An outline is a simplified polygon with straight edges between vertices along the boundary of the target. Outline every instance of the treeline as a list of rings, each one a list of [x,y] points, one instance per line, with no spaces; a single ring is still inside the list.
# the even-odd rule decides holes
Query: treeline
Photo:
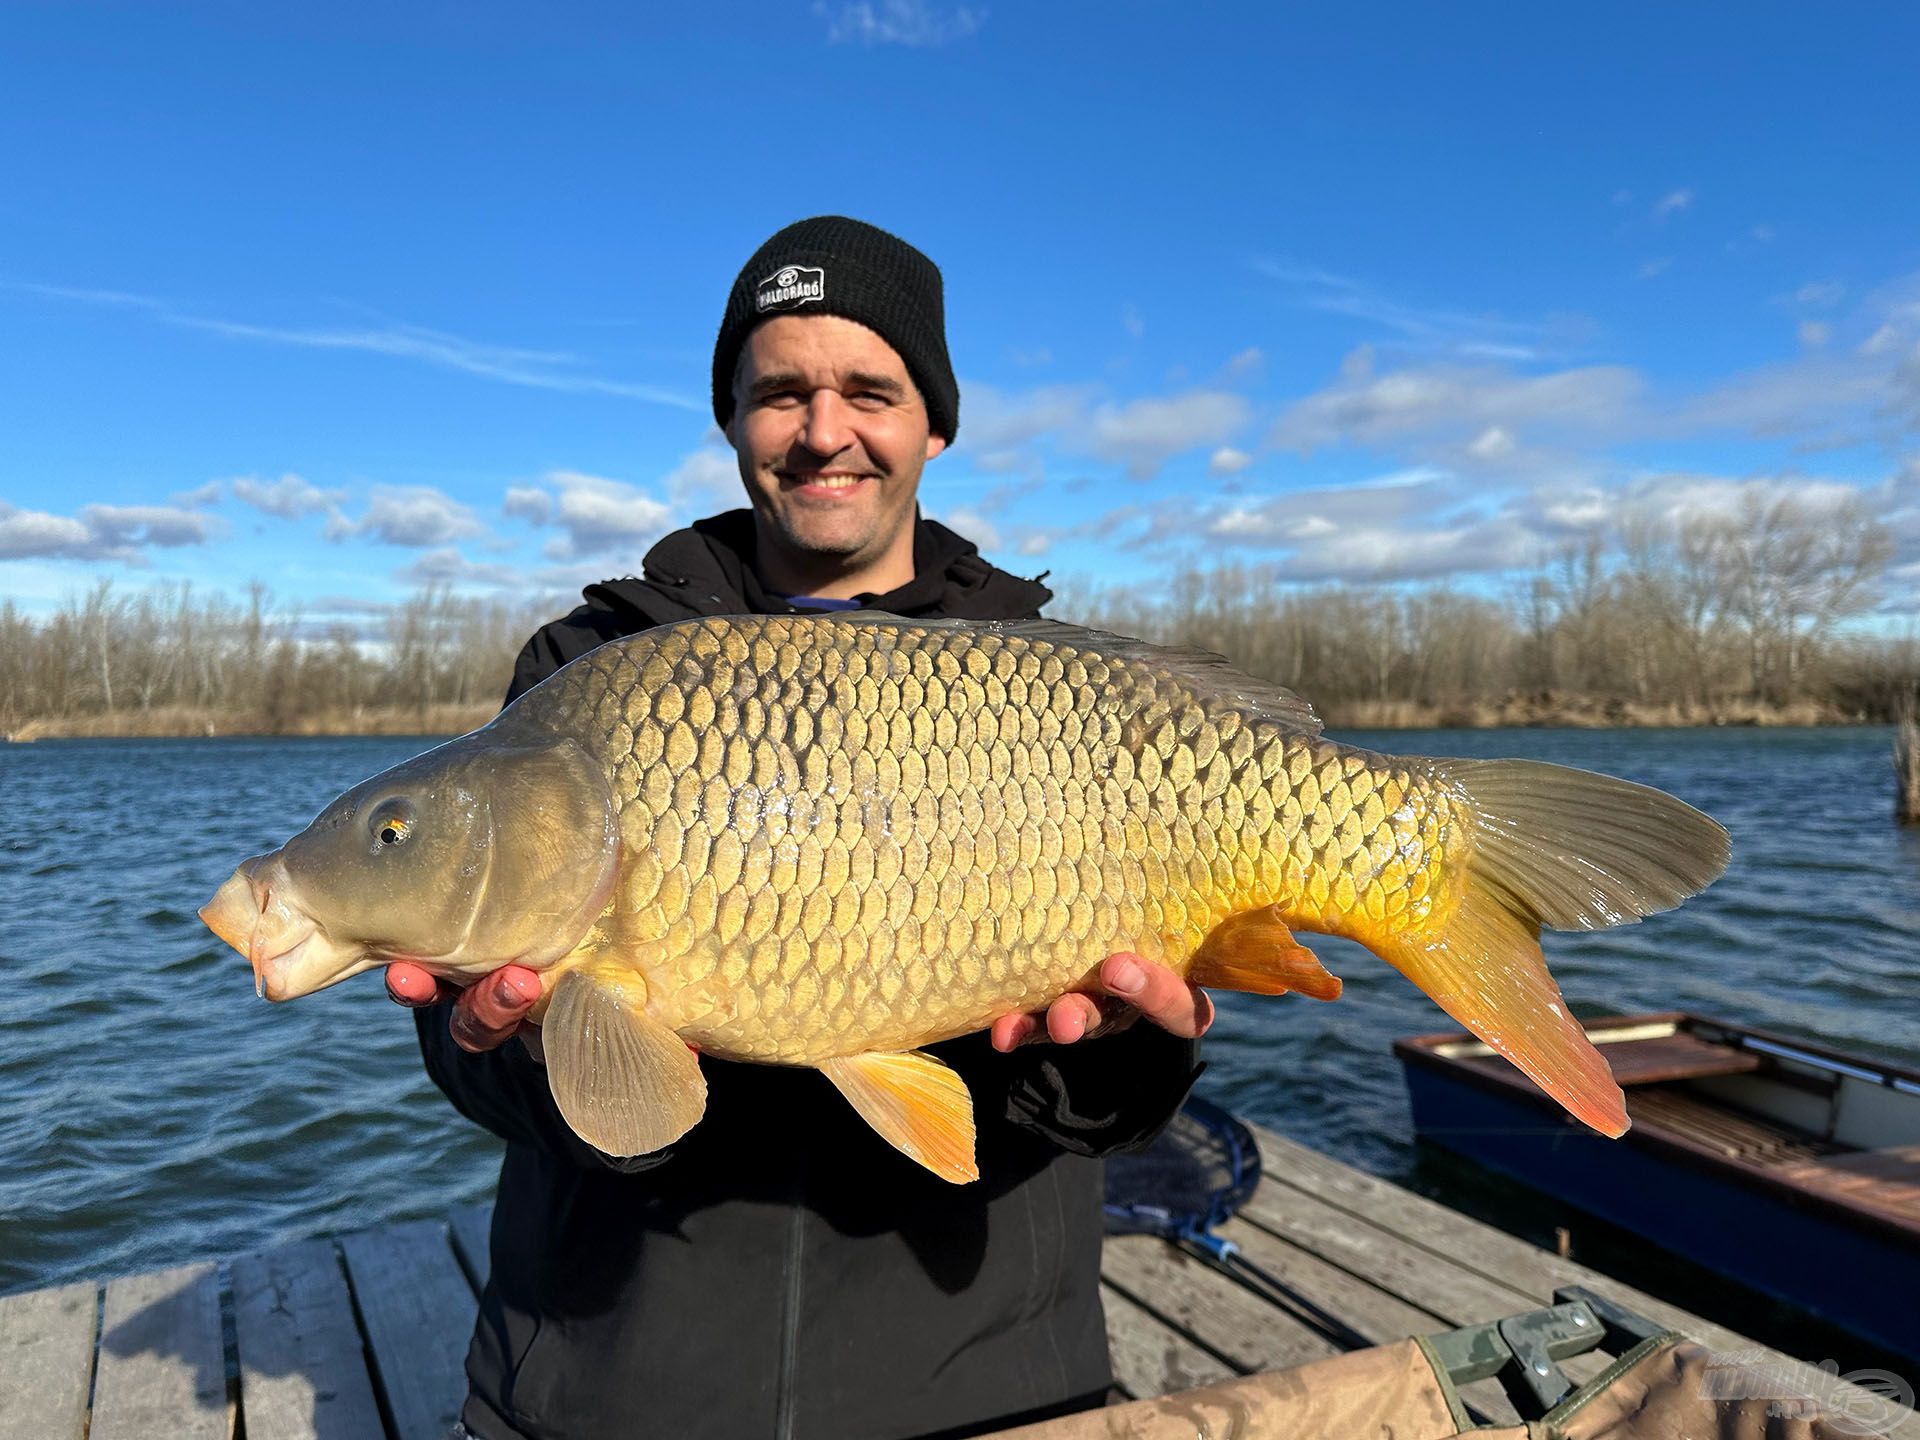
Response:
[[[1244,669],[1296,689],[1335,723],[1688,723],[1889,719],[1920,673],[1920,648],[1913,639],[1844,634],[1841,623],[1874,607],[1893,545],[1885,529],[1857,505],[1809,507],[1792,499],[1750,499],[1737,514],[1635,522],[1609,538],[1570,548],[1494,599],[1444,585],[1300,589],[1259,566],[1225,565],[1181,572],[1158,594],[1141,586],[1069,589],[1060,610],[1101,628],[1222,652]]]
[[[176,586],[123,595],[103,581],[43,619],[29,619],[10,600],[0,606],[0,733],[31,732],[35,722],[88,721],[85,731],[269,733],[440,725],[501,701],[518,648],[537,625],[552,617],[550,604],[511,604],[458,597],[437,585],[371,618],[372,631],[340,620],[316,624],[295,607],[276,604],[264,584],[255,582],[241,601]]]
[[[1303,589],[1256,565],[1183,570],[1158,589],[1065,585],[1051,613],[1118,632],[1223,652],[1243,668],[1299,690],[1335,725],[1412,724],[1813,722],[1891,719],[1920,676],[1920,642],[1844,632],[1842,622],[1873,608],[1892,546],[1884,529],[1860,508],[1810,508],[1790,500],[1752,501],[1736,515],[1633,525],[1609,540],[1573,547],[1499,596],[1472,595],[1443,584]],[[518,645],[556,610],[552,601],[484,602],[432,586],[378,616],[373,635],[346,623],[315,624],[256,584],[238,601],[177,588],[119,595],[105,582],[41,620],[0,604],[0,733],[216,733],[378,729],[461,730],[482,720],[504,693]]]

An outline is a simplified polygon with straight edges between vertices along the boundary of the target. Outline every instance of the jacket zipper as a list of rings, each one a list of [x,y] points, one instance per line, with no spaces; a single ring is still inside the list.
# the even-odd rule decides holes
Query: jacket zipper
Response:
[[[799,1168],[799,1192],[795,1198],[789,1226],[785,1292],[783,1307],[782,1350],[778,1383],[775,1434],[776,1440],[792,1440],[797,1386],[797,1353],[803,1283],[806,1171],[806,1161],[803,1156]]]

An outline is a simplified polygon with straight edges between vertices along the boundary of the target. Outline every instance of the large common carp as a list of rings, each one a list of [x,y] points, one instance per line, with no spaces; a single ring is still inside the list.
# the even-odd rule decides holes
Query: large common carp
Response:
[[[1628,1127],[1621,1091],[1561,999],[1537,944],[1541,926],[1595,929],[1667,909],[1714,880],[1729,859],[1724,829],[1660,790],[1546,763],[1389,757],[1326,741],[1306,702],[1203,651],[1164,648],[1049,621],[947,622],[853,615],[696,619],[604,645],[533,688],[486,726],[356,785],[279,850],[244,862],[200,914],[250,961],[268,998],[289,999],[400,958],[464,981],[511,961],[547,972],[539,1016],[551,1088],[561,1112],[583,1139],[618,1156],[657,1150],[699,1121],[706,1095],[697,1055],[819,1068],[886,1140],[949,1181],[974,1179],[972,1102],[956,1073],[917,1049],[1087,986],[1107,953],[1132,949],[1210,987],[1333,998],[1341,986],[1292,936],[1294,928],[1352,937],[1397,968],[1588,1125],[1614,1136]]]

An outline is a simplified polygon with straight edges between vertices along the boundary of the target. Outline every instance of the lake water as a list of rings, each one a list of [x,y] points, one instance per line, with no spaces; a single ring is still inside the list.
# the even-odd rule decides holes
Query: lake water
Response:
[[[193,913],[242,857],[276,846],[343,788],[433,742],[387,738],[46,742],[0,749],[0,1294],[83,1276],[104,1277],[445,1210],[490,1195],[498,1143],[456,1116],[420,1069],[410,1016],[387,1001],[377,972],[284,1007],[255,1000],[247,964],[203,930]],[[1662,786],[1718,817],[1735,835],[1728,877],[1679,911],[1621,931],[1547,937],[1549,961],[1580,1014],[1689,1008],[1909,1063],[1920,1048],[1920,839],[1891,822],[1890,731],[1864,730],[1349,732],[1339,737],[1389,752],[1549,758]],[[1393,971],[1351,944],[1315,943],[1347,990],[1337,1003],[1224,995],[1202,1090],[1248,1116],[1368,1169],[1404,1180],[1417,1170],[1408,1109],[1390,1042],[1399,1035],[1449,1028],[1445,1016]]]

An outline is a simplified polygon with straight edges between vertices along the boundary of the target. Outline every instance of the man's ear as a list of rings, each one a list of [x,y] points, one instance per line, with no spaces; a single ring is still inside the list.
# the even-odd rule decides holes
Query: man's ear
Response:
[[[944,451],[948,444],[946,437],[930,432],[927,445],[925,458],[930,460]]]

